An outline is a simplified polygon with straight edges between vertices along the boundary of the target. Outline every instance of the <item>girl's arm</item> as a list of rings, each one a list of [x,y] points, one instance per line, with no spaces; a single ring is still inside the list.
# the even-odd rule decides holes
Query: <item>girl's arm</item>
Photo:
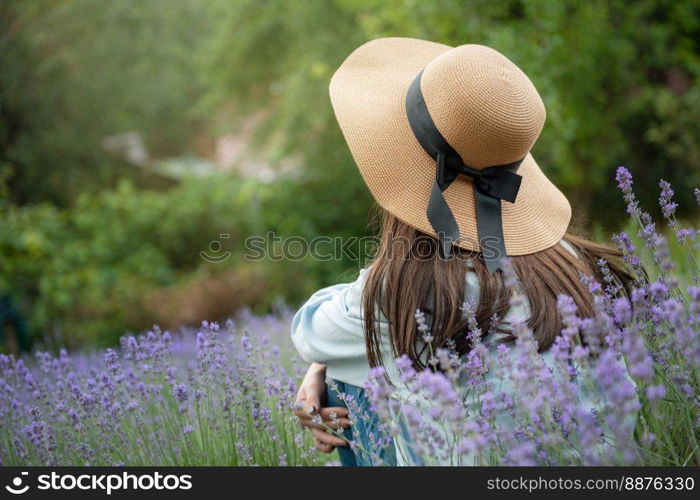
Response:
[[[292,339],[302,358],[311,364],[299,389],[295,413],[301,424],[311,429],[314,435],[314,445],[322,452],[330,453],[338,446],[348,446],[345,441],[326,432],[326,427],[333,427],[331,414],[335,414],[341,427],[348,427],[350,423],[347,409],[338,407],[330,408],[321,408],[326,394],[326,363],[343,362],[355,363],[360,367],[359,371],[366,371],[366,352],[361,311],[361,297],[365,274],[364,269],[354,283],[339,284],[317,291],[297,312],[292,323]]]
[[[366,360],[366,353],[361,306],[362,290],[366,271],[362,270],[356,282],[335,285],[320,290],[313,294],[294,316],[292,323],[292,340],[304,361],[326,364],[334,361],[347,362],[351,360]]]

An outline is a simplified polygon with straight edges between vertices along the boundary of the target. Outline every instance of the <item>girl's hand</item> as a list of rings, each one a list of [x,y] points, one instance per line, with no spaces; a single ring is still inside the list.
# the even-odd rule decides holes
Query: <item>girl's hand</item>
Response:
[[[294,412],[301,424],[312,430],[315,446],[320,452],[331,453],[338,446],[348,446],[346,441],[330,433],[328,429],[336,430],[349,427],[351,422],[348,417],[348,409],[340,407],[321,408],[321,401],[326,392],[325,375],[326,365],[312,363],[309,367],[299,389],[296,400]]]

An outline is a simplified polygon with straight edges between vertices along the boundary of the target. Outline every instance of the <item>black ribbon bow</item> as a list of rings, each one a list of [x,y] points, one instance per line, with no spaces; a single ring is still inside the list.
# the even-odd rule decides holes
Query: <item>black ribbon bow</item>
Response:
[[[483,256],[489,272],[493,273],[501,268],[501,259],[507,255],[503,235],[501,212],[501,200],[515,203],[522,179],[516,172],[523,160],[521,159],[509,164],[492,166],[479,170],[464,164],[462,158],[449,144],[436,127],[429,113],[420,89],[421,71],[408,88],[406,99],[406,110],[409,122],[415,136],[425,151],[436,160],[436,175],[432,187],[426,215],[437,235],[445,257],[450,256],[452,243],[460,240],[460,231],[453,214],[444,197],[443,193],[460,174],[472,178],[474,182],[478,233]]]

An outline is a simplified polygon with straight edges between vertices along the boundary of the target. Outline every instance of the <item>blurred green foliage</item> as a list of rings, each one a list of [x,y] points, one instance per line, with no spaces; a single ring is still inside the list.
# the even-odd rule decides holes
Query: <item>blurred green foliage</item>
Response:
[[[152,151],[179,152],[198,128],[194,104],[203,89],[197,71],[200,49],[212,18],[200,2],[193,0],[128,0],[96,2],[92,0],[7,0],[0,3],[0,158],[17,166],[16,176],[12,181],[13,198],[20,203],[45,201],[67,206],[81,192],[115,185],[126,170],[103,151],[99,142],[106,136],[136,130],[143,132]]]
[[[209,50],[207,99],[213,102],[234,101],[245,109],[267,108],[269,121],[261,127],[263,138],[274,138],[281,132],[286,141],[278,144],[277,156],[283,157],[291,152],[302,154],[314,175],[360,183],[359,176],[353,174],[350,158],[328,104],[327,84],[335,69],[351,51],[365,41],[378,37],[403,36],[428,39],[451,45],[471,43],[486,44],[506,54],[528,74],[542,95],[548,114],[546,125],[533,153],[543,168],[572,199],[580,215],[609,220],[611,178],[617,165],[626,164],[634,170],[638,185],[655,186],[659,176],[685,187],[700,184],[700,48],[700,2],[693,0],[592,0],[584,2],[573,0],[450,0],[386,2],[374,0],[301,1],[297,2],[245,0],[221,5],[221,22],[215,24]],[[678,190],[682,206],[692,204],[692,189]],[[657,194],[650,190],[640,195],[649,203]],[[350,202],[355,193],[351,188],[343,202]]]
[[[174,300],[153,295],[162,290],[182,287],[185,293],[201,293],[194,285],[244,266],[253,266],[261,262],[245,260],[255,255],[245,238],[251,235],[266,235],[268,231],[284,237],[300,236],[308,240],[322,233],[303,213],[313,201],[303,185],[286,179],[274,184],[223,175],[204,179],[192,178],[169,190],[162,192],[135,189],[130,181],[123,181],[114,189],[94,194],[82,193],[71,208],[62,208],[46,203],[10,207],[0,213],[0,296],[8,293],[28,316],[30,331],[47,345],[112,344],[126,330],[138,331],[151,326],[156,317],[156,300]],[[352,263],[345,261],[319,261],[306,257],[298,261],[262,260],[262,270],[248,278],[240,276],[243,297],[204,297],[205,301],[230,300],[230,308],[223,311],[231,315],[235,306],[251,305],[263,311],[280,300],[297,303],[305,299],[321,282],[334,280]],[[280,256],[285,242],[271,240],[262,245],[268,255]],[[264,280],[264,293],[246,293],[245,286],[254,287],[258,280]],[[196,303],[200,298],[192,297],[187,304]]]
[[[700,7],[698,0],[434,0],[430,1],[328,0],[177,0],[125,0],[106,2],[87,0],[4,0],[0,10],[0,293],[11,293],[28,319],[34,336],[60,331],[82,339],[110,339],[130,328],[142,328],[148,312],[133,314],[153,291],[251,264],[240,258],[243,238],[273,230],[282,236],[363,236],[372,204],[334,119],[326,88],[333,71],[356,46],[376,37],[401,36],[428,39],[451,45],[479,42],[503,52],[529,75],[542,95],[549,117],[533,153],[542,167],[572,200],[577,225],[586,227],[591,220],[607,230],[619,226],[625,214],[612,180],[616,166],[626,164],[634,173],[639,197],[646,206],[655,203],[660,176],[674,183],[681,209],[694,206],[691,188],[700,184]],[[302,166],[300,175],[266,184],[227,175],[208,180],[187,179],[164,192],[143,191],[143,177],[101,150],[103,137],[138,130],[155,158],[202,153],[202,145],[245,126],[251,116],[259,117],[252,140],[261,159],[272,164],[293,158]],[[314,288],[340,279],[358,264],[347,259],[330,262],[307,260],[285,264],[269,262],[264,267],[269,291],[258,305],[263,308],[281,296],[295,304]],[[233,257],[220,267],[204,262],[198,254],[222,233],[230,233]]]
[[[235,217],[246,199],[230,184],[190,182],[162,194],[136,190],[125,181],[116,190],[97,195],[81,195],[71,209],[61,209],[45,203],[11,208],[1,217],[0,248],[0,292],[10,292],[26,312],[31,310],[30,325],[32,331],[49,333],[53,337],[67,333],[76,337],[93,340],[106,336],[113,339],[119,328],[142,328],[149,325],[130,324],[129,318],[139,317],[132,308],[138,308],[145,294],[157,287],[175,284],[182,275],[205,263],[198,255],[198,249],[206,249],[209,241],[228,230],[235,237],[250,230],[244,227],[245,220]]]

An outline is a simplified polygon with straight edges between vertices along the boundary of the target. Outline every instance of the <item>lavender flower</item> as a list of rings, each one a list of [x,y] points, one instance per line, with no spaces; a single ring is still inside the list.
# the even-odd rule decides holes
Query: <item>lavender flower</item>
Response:
[[[616,178],[619,188],[623,193],[625,201],[627,204],[627,211],[630,216],[638,216],[640,212],[638,200],[637,201],[633,191],[633,179],[631,174],[628,169],[623,166],[619,166],[616,173]]]
[[[628,235],[624,232],[621,232],[612,236],[612,241],[623,254],[623,256],[628,265],[639,275],[641,264],[639,257],[636,254],[636,249],[634,244]]]
[[[421,334],[422,340],[427,344],[431,344],[434,339],[430,331],[430,327],[428,323],[424,313],[420,310],[416,310],[415,317],[418,326],[418,330]]]
[[[676,223],[674,216],[676,210],[679,205],[673,201],[674,192],[671,186],[671,184],[664,180],[661,180],[659,185],[661,189],[659,200],[659,202],[663,215],[669,222],[669,227],[675,227]]]

